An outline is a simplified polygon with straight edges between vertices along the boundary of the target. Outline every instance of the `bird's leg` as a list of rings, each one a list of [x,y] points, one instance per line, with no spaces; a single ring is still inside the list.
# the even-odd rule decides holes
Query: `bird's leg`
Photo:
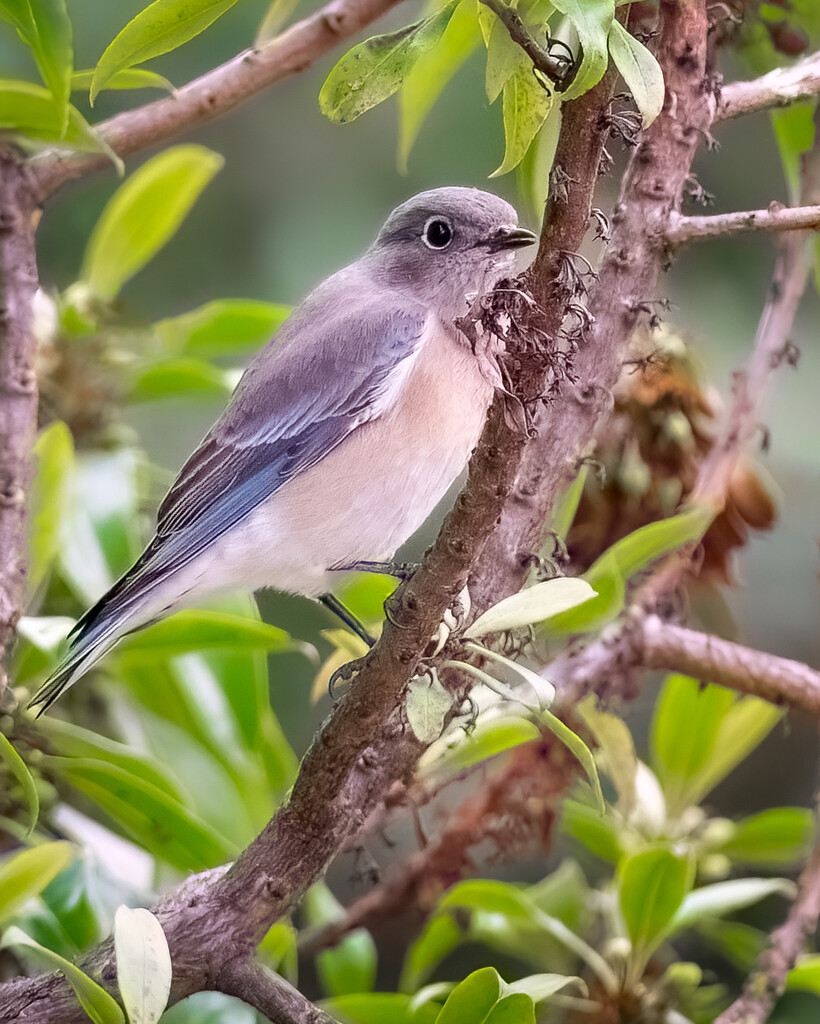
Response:
[[[332,571],[357,571],[368,572],[392,576],[404,581],[410,578],[419,567],[419,563],[407,562],[377,561],[357,561],[346,565],[336,565],[332,566]]]
[[[425,657],[434,657],[441,652],[452,634],[460,629],[464,624],[469,615],[471,607],[471,600],[468,588],[466,584],[455,600],[452,606],[445,611],[443,619],[438,628],[437,632],[431,639],[432,650],[428,649],[425,653]]]
[[[339,618],[358,636],[371,648],[375,643],[375,639],[369,632],[360,620],[337,598],[332,593],[326,593],[319,596],[319,601]]]

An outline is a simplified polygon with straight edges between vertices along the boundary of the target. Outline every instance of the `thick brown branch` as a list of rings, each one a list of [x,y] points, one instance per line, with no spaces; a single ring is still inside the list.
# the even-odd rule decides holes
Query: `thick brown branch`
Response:
[[[255,962],[249,956],[236,957],[223,967],[215,981],[214,988],[228,995],[235,996],[256,1009],[276,1024],[334,1024],[334,1019],[310,1002],[295,988],[273,971]]]
[[[769,946],[761,956],[755,969],[747,979],[741,996],[716,1019],[715,1024],[765,1024],[775,1003],[784,990],[786,979],[816,928],[820,911],[820,844],[818,842],[800,877],[797,896],[784,923],[771,934]]]
[[[749,81],[732,83],[722,89],[716,118],[724,120],[759,111],[784,106],[815,95],[820,91],[820,51],[790,67],[778,68],[759,78]]]
[[[641,660],[644,667],[682,672],[701,680],[717,683],[746,694],[755,695],[776,704],[796,707],[820,717],[820,673],[803,663],[773,655],[664,621],[655,615],[649,615],[643,623]]]
[[[396,4],[400,0],[333,0],[328,5],[293,26],[259,50],[245,50],[223,65],[183,86],[173,96],[124,112],[97,126],[113,150],[122,157],[167,141],[193,129],[229,111],[277,81],[306,70],[322,55],[367,26]],[[96,154],[81,154],[49,150],[32,162],[41,200],[66,182],[110,165],[106,157]]]
[[[5,689],[5,674],[2,668],[3,655],[13,636],[24,598],[25,570],[25,512],[30,469],[30,455],[37,424],[37,383],[34,368],[36,344],[32,334],[32,304],[37,285],[37,276],[34,246],[35,204],[27,171],[7,154],[0,154],[0,697]]]
[[[790,208],[778,203],[774,203],[764,210],[736,212],[706,216],[673,216],[665,235],[668,244],[675,245],[685,242],[727,236],[752,231],[762,231],[777,232],[820,228],[820,206]]]

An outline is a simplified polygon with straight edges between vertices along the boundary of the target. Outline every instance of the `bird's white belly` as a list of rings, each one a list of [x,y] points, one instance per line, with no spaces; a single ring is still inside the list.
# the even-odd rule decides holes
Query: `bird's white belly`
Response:
[[[440,329],[424,340],[394,404],[377,418],[359,427],[316,465],[291,480],[197,561],[201,585],[210,586],[210,579],[220,579],[221,585],[267,587],[315,595],[329,589],[328,569],[360,560],[386,560],[424,521],[465,466],[480,434],[493,389],[480,375],[476,359],[466,346]]]

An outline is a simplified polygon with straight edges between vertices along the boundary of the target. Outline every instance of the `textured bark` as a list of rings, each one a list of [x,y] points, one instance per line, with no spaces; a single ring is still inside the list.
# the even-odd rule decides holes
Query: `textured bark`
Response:
[[[37,212],[27,171],[7,152],[0,155],[0,665],[14,634],[14,628],[21,612],[25,589],[25,532],[26,498],[30,476],[30,456],[37,423],[37,384],[34,367],[36,345],[32,333],[32,303],[37,286],[34,234]],[[0,666],[0,697],[5,687],[5,674]]]

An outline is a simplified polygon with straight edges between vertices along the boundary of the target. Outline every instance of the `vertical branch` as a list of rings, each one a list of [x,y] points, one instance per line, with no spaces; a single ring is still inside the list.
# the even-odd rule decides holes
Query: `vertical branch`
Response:
[[[37,385],[34,369],[35,343],[32,333],[32,303],[37,284],[34,236],[36,209],[25,168],[6,152],[0,155],[0,662],[11,641],[22,606],[25,578],[25,523],[26,497],[30,475],[30,453],[36,428],[37,406]],[[5,687],[5,673],[0,667],[0,694]]]

